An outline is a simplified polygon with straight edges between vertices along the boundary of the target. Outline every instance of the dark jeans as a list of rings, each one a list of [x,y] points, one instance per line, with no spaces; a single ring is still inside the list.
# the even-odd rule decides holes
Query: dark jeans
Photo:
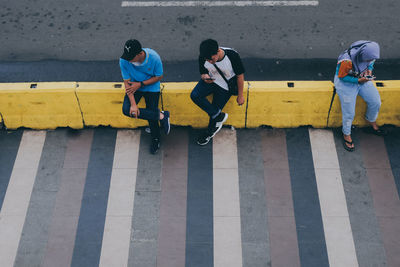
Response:
[[[160,92],[144,92],[136,91],[134,94],[135,101],[137,105],[143,96],[145,99],[146,105],[146,109],[140,108],[139,110],[139,114],[138,118],[148,120],[152,138],[160,138],[160,128],[159,126],[160,112],[158,108]],[[122,110],[124,115],[131,117],[129,113],[131,105],[129,98],[125,93],[125,95]]]
[[[202,80],[200,80],[191,93],[191,97],[192,101],[208,114],[210,116],[209,129],[212,125],[212,120],[217,116],[218,116],[232,95],[226,90],[225,90],[216,84],[212,83],[208,84]],[[209,94],[213,94],[213,99],[211,104],[207,99],[206,96],[211,95]]]

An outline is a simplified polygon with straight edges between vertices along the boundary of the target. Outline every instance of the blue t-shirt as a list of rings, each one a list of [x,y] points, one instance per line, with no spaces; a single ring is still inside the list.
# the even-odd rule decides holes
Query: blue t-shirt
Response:
[[[145,54],[146,52],[146,57],[142,64],[137,66],[130,62],[121,58],[119,62],[122,76],[124,80],[130,79],[131,81],[138,82],[144,81],[156,76],[156,77],[163,76],[163,69],[161,59],[159,55],[153,50],[149,48],[144,48]],[[160,92],[160,82],[156,82],[156,83],[142,87],[137,91],[148,92]]]

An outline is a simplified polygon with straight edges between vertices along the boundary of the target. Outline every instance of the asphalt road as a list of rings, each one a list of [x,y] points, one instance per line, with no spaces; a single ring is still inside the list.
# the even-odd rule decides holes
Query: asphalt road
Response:
[[[400,59],[400,23],[398,17],[400,2],[396,0],[377,1],[371,0],[358,1],[332,0],[320,0],[318,6],[289,7],[285,6],[263,7],[121,7],[121,0],[108,1],[104,0],[61,0],[57,1],[39,0],[23,0],[19,1],[1,1],[0,6],[0,82],[10,81],[73,80],[119,80],[120,76],[117,63],[125,40],[131,38],[138,38],[145,47],[150,47],[158,51],[166,65],[167,80],[189,80],[198,79],[196,61],[198,54],[198,44],[205,38],[216,38],[221,45],[235,48],[248,63],[247,69],[255,69],[249,79],[331,79],[334,71],[335,57],[353,41],[361,39],[375,40],[380,43],[382,59],[392,59],[382,61],[382,79],[395,79],[399,69],[396,59]]]

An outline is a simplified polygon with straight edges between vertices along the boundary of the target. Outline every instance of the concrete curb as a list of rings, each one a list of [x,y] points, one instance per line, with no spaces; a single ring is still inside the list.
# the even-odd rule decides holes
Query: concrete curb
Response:
[[[146,121],[128,118],[122,114],[122,104],[124,96],[123,83],[101,82],[46,82],[44,83],[0,83],[0,122],[9,129],[24,127],[35,129],[54,129],[58,127],[68,127],[79,129],[88,126],[109,126],[117,128],[134,128],[147,125]],[[224,109],[230,115],[226,124],[239,128],[252,128],[264,125],[280,128],[287,128],[310,125],[316,128],[337,127],[341,125],[341,115],[339,98],[335,97],[330,115],[329,124],[327,126],[327,118],[333,90],[333,83],[329,81],[249,81],[244,89],[245,105],[239,107],[236,103],[236,97],[231,98]],[[171,112],[171,124],[181,126],[191,126],[196,128],[207,127],[209,117],[190,100],[190,93],[197,82],[186,82],[174,83],[163,83],[161,107]],[[381,110],[377,121],[379,125],[388,124],[400,126],[400,81],[389,80],[374,82],[380,92],[382,103]],[[360,98],[357,102],[354,125],[361,126],[367,125],[364,116],[366,108],[365,102]],[[138,107],[144,107],[143,99]]]

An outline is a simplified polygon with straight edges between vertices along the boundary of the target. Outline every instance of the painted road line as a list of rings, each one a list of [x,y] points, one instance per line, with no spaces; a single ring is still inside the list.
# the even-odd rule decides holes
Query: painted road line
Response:
[[[395,128],[397,129],[393,129],[391,133],[386,136],[385,137],[385,143],[389,158],[393,175],[394,177],[398,193],[400,199],[400,128]]]
[[[63,164],[66,150],[67,136],[67,131],[64,129],[60,130],[47,132],[45,141],[38,170],[33,188],[22,234],[14,266],[40,266],[44,256],[48,239],[48,234],[54,209],[57,194],[60,184]]]
[[[346,197],[347,207],[349,215],[359,266],[387,266],[386,257],[378,222],[375,212],[371,193],[360,149],[357,130],[352,130],[352,137],[357,147],[354,152],[350,153],[343,148],[343,135],[340,129],[334,132],[336,151],[338,156],[342,180]]]
[[[270,239],[268,231],[267,209],[266,202],[263,164],[262,149],[260,134],[261,130],[247,129],[237,130],[237,150],[238,156],[239,178],[240,205],[241,225],[242,254],[243,264],[244,267],[261,266],[266,266],[271,262],[270,253]]]
[[[168,136],[163,144],[162,184],[160,215],[160,222],[158,242],[158,246],[157,267],[185,267],[185,261],[186,232],[187,192],[188,158],[188,130],[181,128],[175,128],[172,135]]]
[[[278,6],[318,6],[320,1],[124,1],[121,3],[121,7],[251,7],[253,6],[258,7],[267,6],[265,7]]]
[[[241,226],[240,219],[239,184],[236,132],[229,129],[222,129],[213,139],[213,199],[214,221],[214,267],[220,267],[227,266],[238,267],[242,266]]]
[[[82,197],[86,176],[88,163],[93,136],[93,130],[82,130],[78,132],[72,132],[69,134],[62,172],[60,185],[55,202],[54,210],[48,235],[47,247],[44,256],[42,264],[43,267],[62,266],[70,266],[71,262],[80,211]]]
[[[201,131],[197,130],[190,130],[189,140],[188,165],[187,205],[186,243],[186,247],[185,266],[196,267],[213,266],[213,215],[213,162],[212,157],[213,145],[211,142],[205,146],[200,146],[195,142]]]
[[[16,256],[18,247],[24,224],[39,163],[46,135],[45,131],[24,131],[19,148],[10,179],[0,215],[0,261],[2,266],[13,266]]]
[[[94,133],[84,190],[82,197],[82,202],[76,234],[75,244],[72,259],[71,266],[98,266],[99,264],[104,228],[110,182],[113,163],[116,137],[117,130],[106,128],[96,128]]]
[[[361,150],[372,195],[375,212],[379,222],[382,235],[383,244],[385,249],[388,266],[400,266],[400,201],[390,164],[383,138],[370,134],[362,133],[360,136],[360,140]]]
[[[329,130],[309,129],[309,133],[318,191],[320,205],[327,249],[330,266],[358,266],[357,258],[354,243],[346,201],[339,164],[332,132]]]
[[[140,131],[136,130],[119,130],[117,134],[114,155],[113,167],[111,177],[105,225],[100,258],[100,266],[127,266],[128,262],[129,250],[131,231],[131,226],[134,203],[134,196],[136,180],[138,156],[140,140]]]
[[[289,167],[285,131],[281,129],[266,129],[261,132],[262,150],[264,165],[265,190],[266,194],[268,215],[268,224],[270,243],[270,253],[273,266],[280,267],[290,266],[293,267],[300,267],[299,251],[295,220]]]
[[[141,133],[139,151],[139,155],[136,180],[133,212],[128,264],[128,266],[140,267],[141,266],[156,266],[157,260],[158,235],[159,229],[159,217],[161,193],[161,175],[162,165],[163,145],[159,152],[155,155],[150,154],[149,150],[151,138],[143,129]]]
[[[309,136],[307,128],[303,127],[295,129],[290,129],[286,130],[286,140],[293,198],[295,218],[299,249],[300,261],[302,266],[329,266],[320,205],[312,155]]]
[[[10,132],[1,130],[0,133],[0,162],[1,166],[0,177],[0,212],[1,210],[4,199],[7,189],[17,154],[19,146],[23,132],[22,130],[12,131]]]

